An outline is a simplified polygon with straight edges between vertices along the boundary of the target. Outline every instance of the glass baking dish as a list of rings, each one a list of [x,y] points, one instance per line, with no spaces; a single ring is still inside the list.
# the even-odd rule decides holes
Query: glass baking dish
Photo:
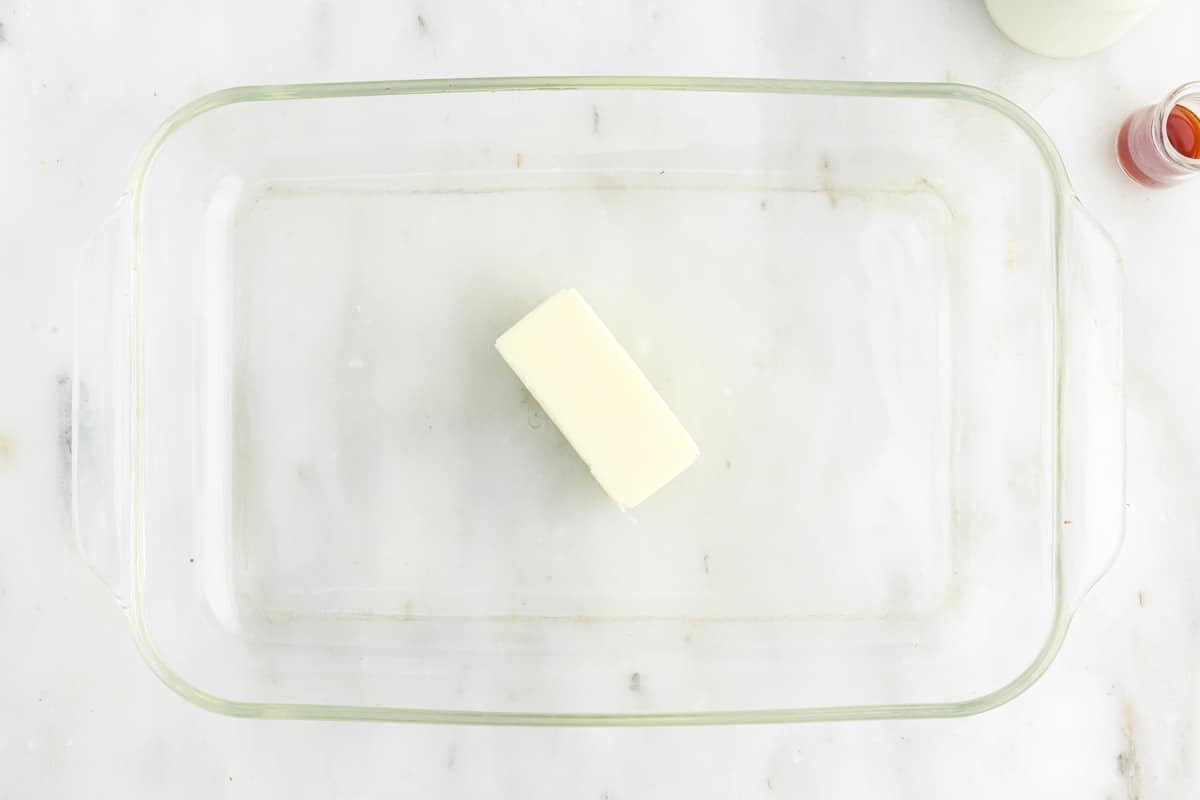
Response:
[[[959,716],[997,707],[1029,687],[1054,659],[1079,601],[1116,555],[1123,529],[1123,412],[1119,256],[1076,200],[1054,145],[1028,115],[998,95],[963,85],[692,78],[587,77],[403,81],[233,88],[195,100],[163,123],[137,159],[122,203],[90,248],[77,278],[77,346],[72,438],[76,530],[83,553],[124,603],[138,648],[167,686],[203,708],[239,716],[523,724],[676,724]],[[619,511],[492,348],[496,337],[543,298],[570,286],[582,292],[699,443],[699,461],[634,512]]]

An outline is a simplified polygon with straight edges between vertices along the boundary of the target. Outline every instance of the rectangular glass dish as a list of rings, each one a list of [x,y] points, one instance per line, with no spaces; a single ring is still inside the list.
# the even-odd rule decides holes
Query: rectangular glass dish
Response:
[[[1123,413],[1119,258],[1076,200],[1052,142],[1028,115],[999,96],[964,85],[835,83],[783,80],[594,77],[406,81],[234,88],[198,99],[164,122],[137,159],[125,197],[79,270],[73,446],[76,529],[85,556],[124,602],[139,650],[166,685],[206,709],[243,716],[528,724],[667,724],[947,716],[977,713],[1014,698],[1043,672],[1059,649],[1075,606],[1117,553],[1123,516]],[[632,512],[620,512],[493,349],[495,338],[543,299],[566,287],[581,291],[700,445],[697,463]]]

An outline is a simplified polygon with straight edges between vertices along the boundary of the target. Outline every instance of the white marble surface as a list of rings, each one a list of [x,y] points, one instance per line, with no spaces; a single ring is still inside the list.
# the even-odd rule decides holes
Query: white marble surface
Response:
[[[943,0],[833,4],[823,2],[651,3],[444,2],[174,3],[0,0],[0,368],[0,797],[292,797],[475,796],[558,797],[710,796],[1064,798],[1182,798],[1200,794],[1200,599],[1193,576],[1200,570],[1200,421],[1200,377],[1194,307],[1200,284],[1194,251],[1200,183],[1156,194],[1125,181],[1111,160],[1112,135],[1125,112],[1200,74],[1200,8],[1187,0],[1168,0],[1111,50],[1085,59],[1057,63],[1016,50],[991,27],[980,2]],[[699,729],[538,730],[250,721],[219,717],[192,707],[160,685],[136,654],[121,614],[75,553],[65,506],[64,381],[71,365],[69,279],[78,244],[105,214],[143,137],[172,109],[202,92],[240,83],[537,73],[655,73],[964,81],[997,90],[1032,111],[1057,141],[1080,196],[1117,238],[1127,262],[1128,536],[1118,563],[1085,603],[1058,661],[1032,690],[1003,708],[966,720]]]

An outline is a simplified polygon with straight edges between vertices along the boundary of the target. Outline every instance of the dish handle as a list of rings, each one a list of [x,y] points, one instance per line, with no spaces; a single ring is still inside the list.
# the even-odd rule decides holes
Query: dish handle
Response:
[[[130,433],[130,323],[133,258],[132,217],[126,196],[84,246],[74,275],[74,364],[72,382],[70,451],[72,524],[77,546],[93,572],[106,583],[124,608],[129,601],[131,492]]]
[[[1100,224],[1075,200],[1066,214],[1064,245],[1059,270],[1060,338],[1062,377],[1060,397],[1060,454],[1061,563],[1064,596],[1072,613],[1113,563],[1123,542],[1125,514],[1125,407],[1122,317],[1123,267],[1116,245]]]

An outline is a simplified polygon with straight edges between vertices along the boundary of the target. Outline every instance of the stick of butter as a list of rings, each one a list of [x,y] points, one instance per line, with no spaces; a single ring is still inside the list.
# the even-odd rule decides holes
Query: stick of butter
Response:
[[[693,463],[698,454],[697,445],[618,341],[576,290],[568,289],[552,295],[497,339],[496,349],[590,469],[597,481],[622,509],[630,509],[649,497]]]

